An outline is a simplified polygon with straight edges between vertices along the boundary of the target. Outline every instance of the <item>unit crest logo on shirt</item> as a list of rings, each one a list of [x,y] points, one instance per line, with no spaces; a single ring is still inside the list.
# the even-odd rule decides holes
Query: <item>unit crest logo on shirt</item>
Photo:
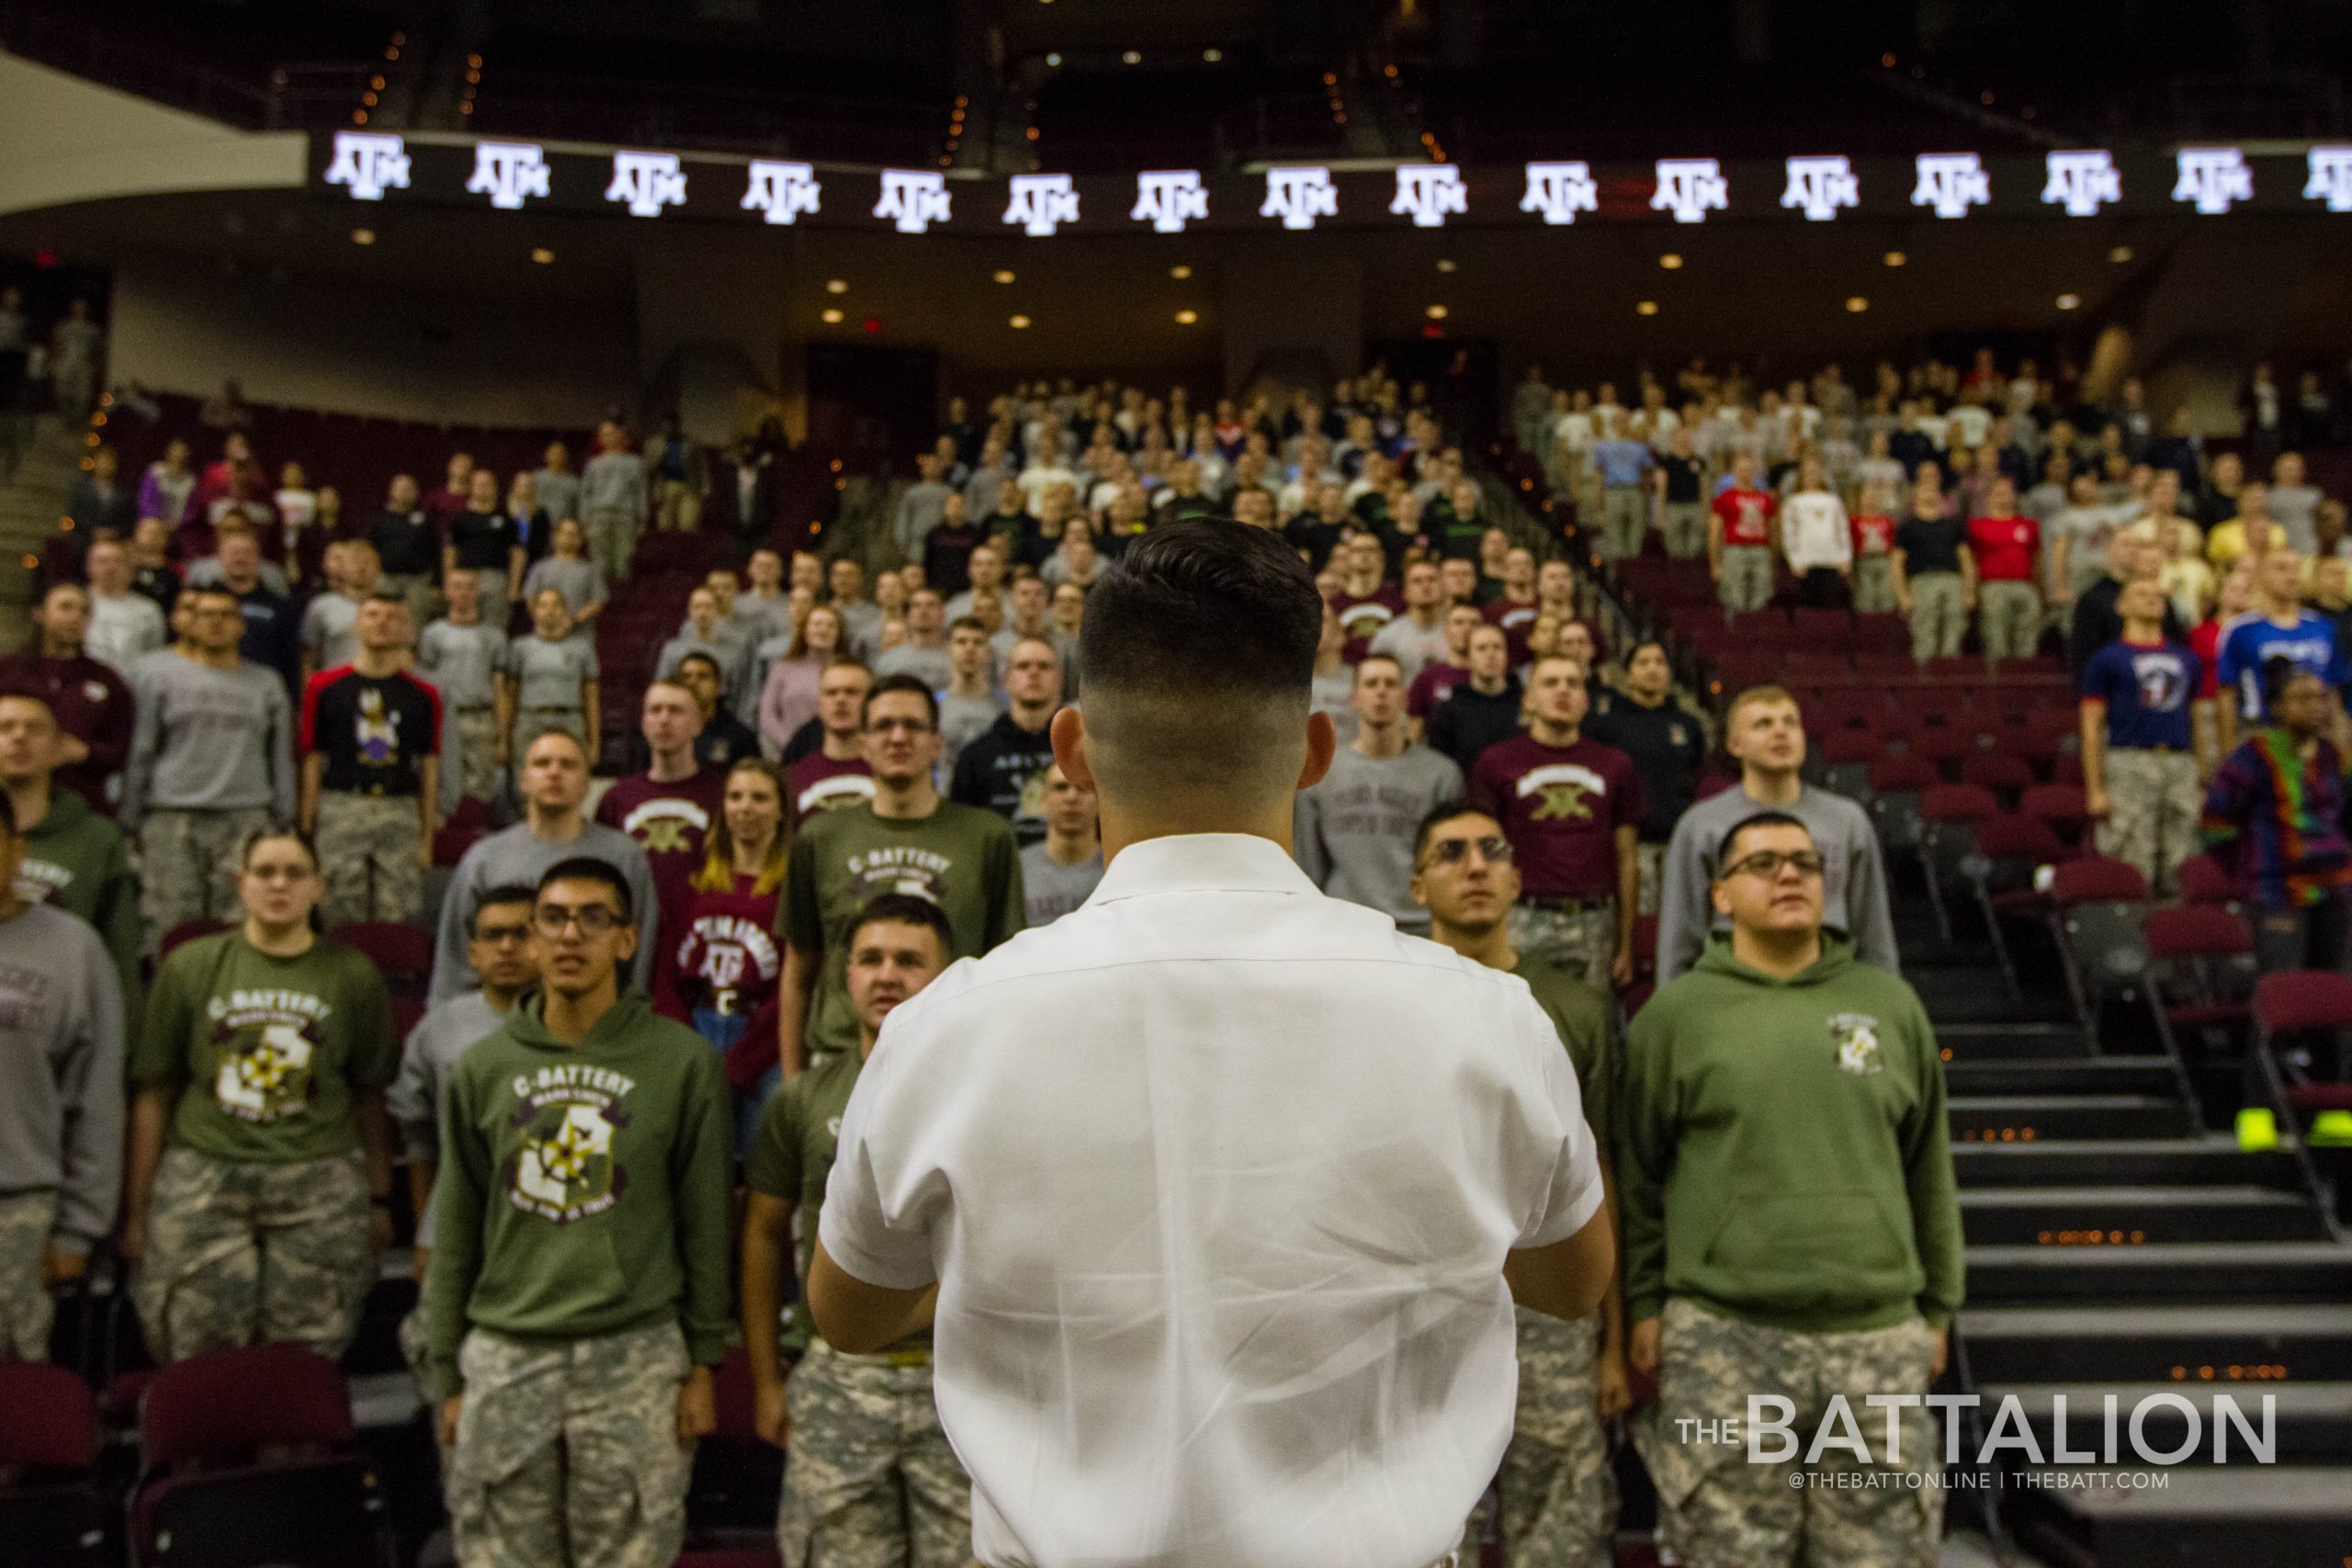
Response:
[[[1598,773],[1581,764],[1557,763],[1533,769],[1518,780],[1514,790],[1521,799],[1537,794],[1543,797],[1530,816],[1535,821],[1564,819],[1589,820],[1593,816],[1590,800],[1606,794],[1606,783]]]
[[[303,992],[241,988],[209,1003],[208,1013],[214,1024],[213,1043],[220,1053],[212,1088],[217,1104],[225,1114],[245,1122],[269,1123],[303,1113],[310,1104],[317,1024],[333,1010],[326,1003]]]
[[[1872,1076],[1883,1071],[1884,1066],[1877,1032],[1878,1021],[1873,1016],[1856,1014],[1838,1014],[1828,1020],[1829,1032],[1840,1070],[1858,1077]]]
[[[567,1065],[541,1067],[537,1073],[517,1075],[511,1085],[520,1102],[509,1122],[521,1133],[515,1154],[508,1160],[509,1201],[518,1210],[561,1225],[610,1210],[627,1183],[626,1172],[613,1158],[613,1134],[628,1124],[628,1116],[619,1100],[636,1086],[628,1076],[594,1066]]]

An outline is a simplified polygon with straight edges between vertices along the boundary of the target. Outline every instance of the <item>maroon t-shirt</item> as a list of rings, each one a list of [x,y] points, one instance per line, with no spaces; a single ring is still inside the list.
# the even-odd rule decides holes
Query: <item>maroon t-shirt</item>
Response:
[[[1399,592],[1384,585],[1368,595],[1354,595],[1340,590],[1332,594],[1329,602],[1336,616],[1348,639],[1342,653],[1343,660],[1351,665],[1363,660],[1372,638],[1407,609]]]
[[[662,932],[679,929],[671,922],[681,908],[685,880],[703,865],[707,836],[719,823],[725,786],[724,774],[712,769],[701,769],[685,780],[659,784],[643,773],[615,781],[600,799],[594,814],[595,822],[625,832],[644,849],[662,905]]]
[[[717,893],[687,886],[683,893],[679,935],[663,934],[678,1001],[688,1010],[706,1008],[737,1015],[752,1014],[775,996],[780,976],[781,945],[775,932],[780,886],[763,893],[754,891],[756,878],[739,874],[728,892]]]
[[[1540,611],[1540,601],[1532,599],[1522,604],[1502,596],[1481,605],[1481,614],[1487,622],[1502,629],[1506,635],[1509,660],[1515,670],[1529,659],[1528,638]]]
[[[1469,785],[1470,803],[1498,818],[1513,850],[1525,897],[1546,898],[1612,899],[1618,892],[1614,837],[1617,827],[1638,827],[1645,808],[1640,777],[1630,757],[1617,749],[1581,738],[1569,747],[1547,746],[1524,734],[1488,747],[1478,758]]]
[[[1468,669],[1433,660],[1423,665],[1407,691],[1407,711],[1409,716],[1425,720],[1435,707],[1451,697],[1454,687],[1471,680]]]
[[[110,817],[116,809],[107,794],[107,783],[124,768],[130,749],[134,726],[134,697],[122,678],[110,667],[84,654],[62,659],[25,654],[0,657],[0,691],[37,694],[50,705],[61,733],[81,739],[89,750],[85,761],[55,770],[55,782],[75,790],[95,811]]]
[[[826,757],[821,749],[800,759],[786,771],[787,806],[796,827],[818,812],[865,804],[874,798],[875,789],[870,768],[862,757],[841,761]]]

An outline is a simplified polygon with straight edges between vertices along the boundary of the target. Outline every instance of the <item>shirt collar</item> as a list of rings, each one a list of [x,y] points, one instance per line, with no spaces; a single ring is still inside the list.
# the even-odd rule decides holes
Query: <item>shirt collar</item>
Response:
[[[1206,833],[1159,837],[1126,846],[1112,859],[1091,903],[1176,892],[1250,892],[1320,896],[1315,884],[1276,842],[1251,834]]]

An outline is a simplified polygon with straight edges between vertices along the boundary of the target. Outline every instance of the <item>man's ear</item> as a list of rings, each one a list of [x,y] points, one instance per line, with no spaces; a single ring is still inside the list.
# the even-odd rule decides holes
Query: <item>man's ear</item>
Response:
[[[1334,758],[1337,747],[1336,727],[1329,714],[1321,710],[1310,711],[1306,734],[1306,756],[1296,787],[1302,790],[1311,787],[1324,778]]]
[[[1056,713],[1049,724],[1049,740],[1057,763],[1071,783],[1091,791],[1099,790],[1087,756],[1084,719],[1079,709],[1065,705]]]

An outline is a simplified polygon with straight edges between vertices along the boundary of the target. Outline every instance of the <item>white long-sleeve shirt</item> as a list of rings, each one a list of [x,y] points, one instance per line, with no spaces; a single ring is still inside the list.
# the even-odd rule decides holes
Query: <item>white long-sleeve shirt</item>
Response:
[[[1848,513],[1840,499],[1829,491],[1801,491],[1786,499],[1781,513],[1783,548],[1792,570],[1799,574],[1815,568],[1841,568],[1850,566],[1852,559],[1851,532]]]

